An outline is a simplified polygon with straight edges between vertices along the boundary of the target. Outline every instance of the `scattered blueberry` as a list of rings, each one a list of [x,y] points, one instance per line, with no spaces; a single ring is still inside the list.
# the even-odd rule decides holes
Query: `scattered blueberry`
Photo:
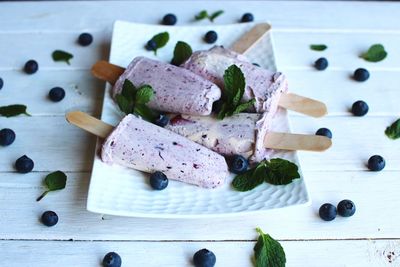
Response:
[[[0,78],[0,89],[2,89],[4,84],[3,80],[4,79]]]
[[[332,132],[327,128],[321,128],[317,130],[315,134],[317,135],[324,136],[329,137],[327,138],[332,138]]]
[[[362,82],[368,80],[370,75],[368,71],[369,70],[367,70],[363,68],[359,68],[355,70],[354,75],[355,76],[353,76],[356,81]]]
[[[319,214],[320,218],[326,221],[330,221],[334,220],[337,215],[337,210],[335,206],[329,203],[326,203],[322,205],[319,210]]]
[[[211,267],[215,266],[216,261],[216,257],[214,253],[204,248],[196,252],[193,257],[193,262],[195,266],[196,267]]]
[[[254,21],[254,17],[253,14],[249,13],[245,13],[245,15],[244,13],[241,19],[241,22],[250,22]]]
[[[166,14],[163,18],[163,19],[162,23],[165,25],[175,25],[177,22],[177,17],[173,14]]]
[[[82,46],[89,46],[93,41],[93,36],[91,34],[87,33],[83,33],[79,35],[78,39],[78,43]]]
[[[103,259],[103,267],[119,267],[122,265],[122,261],[120,255],[115,252],[110,252],[106,254]]]
[[[340,201],[337,207],[337,210],[339,215],[344,217],[348,217],[353,216],[356,210],[355,204],[350,200],[346,200],[348,199]]]
[[[385,166],[385,161],[383,157],[379,155],[373,155],[375,156],[371,156],[368,161],[368,168],[372,171],[381,171]]]
[[[31,159],[25,155],[16,160],[15,164],[16,170],[20,173],[27,173],[31,171],[32,171],[33,167],[34,167],[34,163],[32,159]]]
[[[316,60],[314,65],[317,70],[325,70],[328,66],[328,60],[326,58],[322,57]]]
[[[355,102],[354,102],[352,106],[352,113],[356,116],[363,116],[368,113],[369,108],[366,102],[360,100]]]
[[[161,190],[165,189],[168,185],[168,180],[167,176],[163,173],[159,171],[155,171],[157,172],[152,173],[150,177],[150,184],[153,189],[157,190]]]
[[[56,225],[58,222],[58,216],[55,212],[51,211],[47,211],[43,213],[41,217],[41,222],[45,225],[49,227]]]
[[[217,41],[218,37],[217,33],[214,31],[208,31],[205,35],[204,39],[205,41],[206,42],[210,44],[215,43]]]
[[[238,174],[244,173],[247,169],[249,165],[249,163],[247,159],[240,155],[234,155],[230,161],[230,165],[229,167],[231,172]]]
[[[258,67],[259,67],[261,66],[257,63],[251,63],[254,65]]]
[[[16,137],[15,132],[12,130],[8,128],[3,128],[5,129],[0,130],[0,145],[2,146],[6,146],[11,145],[14,141]]]
[[[54,102],[58,102],[62,100],[65,96],[65,92],[63,88],[59,87],[53,87],[49,92],[49,98]]]
[[[212,112],[217,113],[219,113],[222,107],[223,103],[223,102],[221,99],[216,101],[213,104],[212,108]]]
[[[153,51],[157,49],[157,43],[153,40],[149,40],[146,45],[146,47],[145,45],[146,50]]]
[[[163,114],[160,114],[158,118],[155,120],[155,124],[161,127],[165,127],[169,122],[169,117]]]
[[[33,74],[37,72],[39,67],[38,63],[34,60],[30,60],[26,62],[24,67],[24,71],[28,74]]]

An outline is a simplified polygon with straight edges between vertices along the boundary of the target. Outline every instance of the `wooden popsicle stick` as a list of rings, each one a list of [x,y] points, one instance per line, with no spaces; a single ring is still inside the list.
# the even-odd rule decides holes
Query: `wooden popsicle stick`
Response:
[[[252,29],[240,37],[240,39],[235,42],[230,48],[230,50],[232,50],[240,54],[244,54],[252,48],[257,42],[261,40],[264,35],[265,34],[271,29],[271,25],[267,23],[260,23],[255,25]]]
[[[307,115],[318,118],[323,116],[327,114],[327,109],[326,105],[322,102],[295,94],[291,93],[282,94],[279,100],[278,106],[301,113]]]
[[[124,71],[126,69],[103,60],[100,60],[93,65],[91,71],[93,75],[97,78],[101,80],[107,81],[113,85],[122,74]]]
[[[74,111],[66,114],[66,118],[68,122],[78,127],[99,137],[104,138],[105,138],[110,134],[114,127],[96,118],[91,116],[86,113],[79,111]]]
[[[318,151],[324,151],[331,147],[332,143],[331,139],[324,136],[314,135],[296,134],[286,133],[270,132],[265,136],[264,143],[265,147],[274,149],[289,150],[295,150]]]

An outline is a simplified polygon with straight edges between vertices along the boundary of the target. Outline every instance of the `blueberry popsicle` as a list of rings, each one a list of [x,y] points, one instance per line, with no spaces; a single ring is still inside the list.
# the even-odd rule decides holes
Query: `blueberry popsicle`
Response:
[[[167,63],[161,62],[144,57],[136,57],[129,65],[119,78],[115,82],[112,93],[113,96],[121,92],[125,79],[129,80],[137,87],[147,84],[152,86],[155,93],[154,97],[148,104],[149,108],[165,112],[178,113],[196,115],[210,115],[213,103],[221,97],[221,93],[220,88],[211,82],[192,72],[182,68],[177,67]]]

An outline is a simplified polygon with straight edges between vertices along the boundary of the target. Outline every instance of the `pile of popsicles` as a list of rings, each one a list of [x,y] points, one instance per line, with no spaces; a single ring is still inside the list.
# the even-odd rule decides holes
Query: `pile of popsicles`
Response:
[[[107,63],[110,70],[99,75],[101,64],[94,67],[94,73],[111,82],[115,82],[112,91],[113,96],[121,92],[124,80],[128,79],[137,87],[147,84],[152,86],[155,93],[153,99],[147,104],[151,108],[169,114],[170,122],[164,129],[132,115],[126,115],[115,129],[109,128],[100,134],[95,130],[91,132],[106,138],[102,147],[101,158],[106,163],[113,163],[146,172],[162,171],[171,179],[197,185],[206,188],[214,188],[222,185],[229,174],[224,156],[239,154],[255,162],[269,157],[272,148],[286,148],[281,139],[275,147],[270,125],[279,106],[287,107],[288,89],[287,80],[282,73],[269,71],[254,65],[244,56],[223,47],[214,47],[209,50],[196,52],[180,67],[143,57],[136,57],[125,70]],[[255,105],[246,113],[240,113],[218,121],[212,114],[213,103],[221,98],[221,91],[224,85],[223,80],[224,71],[233,64],[237,65],[243,72],[246,82],[245,92],[242,101],[246,101],[255,98]],[[266,144],[267,136],[271,136],[270,145]],[[327,141],[318,135],[319,140]]]

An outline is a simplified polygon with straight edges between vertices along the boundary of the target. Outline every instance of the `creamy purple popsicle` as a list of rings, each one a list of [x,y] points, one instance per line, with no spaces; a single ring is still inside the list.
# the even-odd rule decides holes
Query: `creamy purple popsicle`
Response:
[[[281,94],[287,92],[288,88],[286,77],[281,72],[272,72],[256,66],[249,62],[246,57],[230,50],[220,46],[216,46],[208,50],[194,52],[192,55],[181,67],[189,70],[205,78],[214,83],[223,89],[224,85],[223,75],[226,69],[233,64],[237,65],[243,72],[246,82],[245,92],[242,101],[247,101],[254,98],[256,99],[254,107],[255,111],[259,113],[264,112],[276,112]]]
[[[131,114],[124,117],[124,118],[106,139],[102,147],[101,157],[104,162],[111,164],[113,163],[138,170],[151,173],[159,170],[172,179],[206,188],[214,188],[223,185],[229,173],[227,164],[223,156],[180,135],[145,121]]]
[[[146,84],[151,85],[155,93],[154,97],[148,104],[149,108],[165,112],[178,113],[196,115],[210,115],[213,103],[221,97],[221,90],[216,85],[204,78],[188,70],[174,66],[170,64],[143,57],[136,57],[128,66],[124,72],[115,83],[112,94],[114,96],[121,92],[123,84],[126,79],[130,80],[137,88]]]
[[[223,120],[219,120],[211,116],[206,117],[202,116],[178,115],[171,115],[170,123],[165,128],[187,138],[223,155],[241,155],[247,158],[254,162],[258,162],[269,157],[273,150],[265,148],[264,143],[265,136],[268,132],[272,113],[256,114],[258,113],[240,113],[234,115]]]

